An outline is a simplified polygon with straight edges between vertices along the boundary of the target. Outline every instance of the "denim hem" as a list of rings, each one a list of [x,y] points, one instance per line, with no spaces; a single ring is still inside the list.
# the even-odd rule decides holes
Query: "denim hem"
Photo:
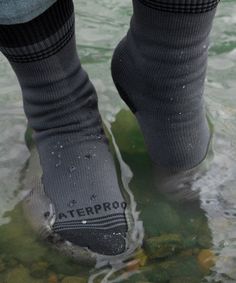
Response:
[[[18,6],[20,5],[14,5],[15,1],[20,1],[16,0],[10,1],[3,5],[1,0],[0,1],[0,24],[5,25],[18,24],[27,22],[35,18],[47,10],[50,6],[54,4],[57,0],[21,0],[25,4],[20,7]]]

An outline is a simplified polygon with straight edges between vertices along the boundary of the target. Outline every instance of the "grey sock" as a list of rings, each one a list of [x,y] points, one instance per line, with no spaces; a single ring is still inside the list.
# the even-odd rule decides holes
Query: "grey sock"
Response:
[[[24,107],[30,126],[36,131],[34,136],[39,153],[43,172],[43,182],[46,194],[55,206],[56,212],[56,221],[53,227],[54,232],[58,233],[65,239],[78,245],[89,248],[93,251],[101,254],[112,255],[122,253],[125,249],[125,238],[127,230],[127,223],[125,215],[126,205],[119,186],[114,162],[108,146],[108,142],[103,130],[101,119],[98,110],[96,92],[87,75],[81,66],[76,50],[74,31],[74,14],[72,1],[59,0],[44,13],[28,23],[8,26],[0,26],[0,36],[1,50],[9,60],[17,76],[22,88]]]
[[[208,149],[210,134],[205,112],[203,96],[208,54],[209,36],[211,30],[216,8],[219,0],[206,0],[202,1],[184,0],[178,1],[170,0],[166,1],[154,0],[133,0],[134,12],[128,34],[120,43],[115,51],[112,62],[112,71],[113,79],[121,96],[135,114],[141,126],[152,160],[159,165],[166,168],[176,170],[186,170],[198,165],[205,157]]]

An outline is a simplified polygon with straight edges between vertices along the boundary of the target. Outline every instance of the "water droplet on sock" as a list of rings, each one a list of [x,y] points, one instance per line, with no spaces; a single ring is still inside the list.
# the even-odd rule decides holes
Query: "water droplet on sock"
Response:
[[[71,173],[75,171],[76,170],[76,166],[73,165],[69,167],[69,172]]]
[[[184,85],[183,88],[184,89],[187,87]]]
[[[44,216],[46,220],[50,215],[50,212],[48,211],[44,213]]]
[[[53,151],[50,153],[53,155],[56,153]]]
[[[86,154],[85,157],[85,159],[91,159],[92,155],[91,157],[91,154]]]
[[[90,198],[91,201],[95,200],[97,196],[95,195],[97,194],[93,194]]]
[[[61,150],[63,147],[63,145],[60,145]]]
[[[179,112],[179,115],[182,115],[182,112]]]
[[[61,154],[59,152],[58,157],[59,158],[61,158]]]
[[[61,162],[60,159],[56,165],[55,164],[56,168],[57,168],[61,166]]]
[[[85,221],[82,221],[82,224],[87,224],[87,221],[83,220]]]
[[[68,206],[71,207],[75,206],[77,203],[77,201],[75,200],[73,200],[69,202]]]

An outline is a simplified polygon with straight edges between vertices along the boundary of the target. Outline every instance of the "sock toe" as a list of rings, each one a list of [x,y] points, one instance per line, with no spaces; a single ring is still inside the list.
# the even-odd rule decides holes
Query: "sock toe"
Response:
[[[127,230],[125,226],[122,226],[115,229],[111,229],[103,231],[95,230],[96,229],[84,230],[77,229],[69,230],[65,230],[58,233],[62,236],[62,238],[72,243],[81,247],[85,247],[92,251],[102,255],[113,256],[121,254],[126,251],[126,234]]]

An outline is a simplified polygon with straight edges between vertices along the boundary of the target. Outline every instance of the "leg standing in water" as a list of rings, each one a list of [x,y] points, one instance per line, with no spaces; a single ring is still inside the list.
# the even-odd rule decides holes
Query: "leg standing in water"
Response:
[[[77,52],[74,31],[74,10],[72,0],[22,0],[0,0],[0,49],[9,61],[18,78],[23,94],[24,109],[30,126],[34,131],[34,137],[38,150],[43,171],[43,176],[42,180],[46,194],[54,205],[56,212],[56,221],[53,227],[54,232],[58,233],[66,240],[101,254],[114,255],[124,252],[127,227],[125,213],[126,205],[119,186],[114,163],[103,128],[101,119],[98,109],[96,92],[86,73],[81,66]]]
[[[121,96],[135,114],[138,120],[144,135],[151,159],[160,167],[175,172],[187,170],[194,168],[204,160],[207,154],[211,137],[209,127],[206,116],[203,96],[207,65],[209,37],[216,10],[219,0],[205,0],[201,1],[191,0],[133,0],[134,11],[128,33],[115,50],[112,62],[112,71],[113,79]]]

